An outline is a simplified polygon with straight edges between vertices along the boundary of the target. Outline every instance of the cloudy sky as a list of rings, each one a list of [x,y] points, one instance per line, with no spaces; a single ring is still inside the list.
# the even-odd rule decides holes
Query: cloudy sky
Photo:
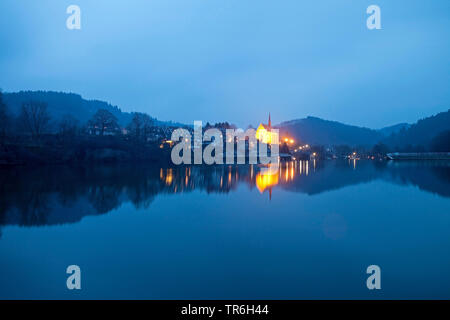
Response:
[[[410,122],[450,108],[450,1],[446,0],[340,0],[279,0],[69,0],[0,0],[0,87],[7,92],[23,90],[51,90],[80,93],[84,98],[105,100],[127,111],[144,111],[163,120],[172,120],[190,123],[194,120],[213,121],[230,121],[243,127],[266,120],[269,110],[275,123],[311,115],[352,124],[377,128],[405,121]],[[67,30],[66,25],[66,7],[76,3],[81,9],[81,30]],[[381,9],[381,30],[368,30],[366,26],[366,7],[376,3]]]

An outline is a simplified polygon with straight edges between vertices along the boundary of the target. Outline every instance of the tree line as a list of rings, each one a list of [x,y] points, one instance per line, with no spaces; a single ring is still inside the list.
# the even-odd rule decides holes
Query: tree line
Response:
[[[80,124],[79,120],[71,115],[66,115],[57,121],[52,121],[48,108],[47,103],[39,101],[29,101],[22,104],[20,109],[18,115],[13,115],[4,101],[1,89],[0,92],[0,142],[3,144],[9,137],[18,136],[29,136],[34,142],[39,142],[44,134],[55,134],[65,139],[73,138],[80,135],[87,135],[102,136],[113,135],[113,136],[125,134],[136,142],[146,142],[150,136],[155,125],[154,119],[144,113],[134,113],[131,121],[125,128],[121,128],[116,117],[110,111],[103,109],[98,110],[86,124]]]

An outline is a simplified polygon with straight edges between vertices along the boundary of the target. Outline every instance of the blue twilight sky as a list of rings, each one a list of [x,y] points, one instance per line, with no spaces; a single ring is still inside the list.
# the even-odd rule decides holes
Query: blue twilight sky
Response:
[[[377,128],[405,121],[409,122],[450,108],[450,0],[308,0],[94,0],[0,0],[0,85],[6,92],[22,90],[52,90],[80,93],[84,98],[105,100],[127,111],[144,111],[163,120],[172,120],[190,123],[194,120],[213,121],[228,120],[243,127],[266,120],[269,110],[275,123],[311,115],[347,123]],[[80,5],[82,30],[67,30],[66,25],[66,8],[71,4]],[[368,30],[366,26],[366,8],[372,4],[380,5],[382,30]]]

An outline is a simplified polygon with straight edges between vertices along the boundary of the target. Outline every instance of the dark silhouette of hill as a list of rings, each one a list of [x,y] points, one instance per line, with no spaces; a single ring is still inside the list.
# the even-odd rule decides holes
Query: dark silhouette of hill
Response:
[[[408,129],[411,125],[407,123],[401,123],[397,124],[379,129],[380,130],[377,130],[385,136],[389,136],[397,133],[404,129]]]
[[[284,122],[276,126],[280,131],[281,136],[288,136],[292,137],[301,143],[306,143],[314,145],[339,145],[362,146],[372,146],[380,142],[387,145],[391,149],[397,151],[422,151],[426,150],[433,151],[442,151],[443,144],[441,141],[438,150],[433,149],[438,142],[437,137],[440,142],[443,138],[443,133],[450,130],[450,110],[420,120],[414,124],[402,123],[387,127],[377,130],[345,124],[334,121],[325,120],[315,117],[310,117]]]
[[[429,151],[432,140],[437,136],[446,131],[450,130],[450,109],[445,112],[442,112],[430,117],[425,118],[420,120],[416,123],[411,125],[409,128],[400,130],[399,132],[391,135],[383,142],[392,147],[403,146],[422,146]]]
[[[110,112],[117,118],[120,125],[124,128],[131,120],[133,115],[129,112],[124,112],[117,106],[112,105],[106,102],[98,100],[84,100],[80,94],[49,91],[21,91],[13,93],[3,93],[3,98],[9,109],[13,114],[18,115],[21,108],[22,104],[31,101],[47,102],[47,108],[52,120],[57,121],[61,120],[65,116],[70,115],[82,123],[87,123],[99,109],[104,109]],[[182,124],[169,122],[160,121],[153,119],[157,125],[161,125],[182,126]]]
[[[299,142],[320,145],[374,145],[383,138],[383,134],[381,132],[367,128],[349,125],[334,121],[329,121],[314,117],[306,117],[308,118],[294,120],[282,123],[276,126],[280,131],[281,136],[286,135],[291,136]]]
[[[283,122],[277,126],[282,136],[287,135],[292,137],[300,143],[306,143],[314,145],[331,145],[372,146],[380,142],[385,144],[396,151],[408,150],[412,146],[420,146],[424,150],[430,150],[434,138],[446,131],[450,130],[450,110],[421,120],[414,124],[402,123],[376,130],[368,128],[345,124],[335,121],[326,120],[315,117],[311,117]],[[48,91],[22,91],[14,93],[3,93],[3,99],[11,113],[17,116],[23,104],[31,101],[47,102],[47,109],[53,122],[57,122],[68,115],[76,119],[82,124],[86,124],[99,109],[105,109],[114,115],[122,128],[131,122],[133,114],[129,112],[124,112],[118,107],[103,101],[83,99],[79,94]],[[159,121],[153,118],[155,124],[161,126],[186,126],[179,123]]]

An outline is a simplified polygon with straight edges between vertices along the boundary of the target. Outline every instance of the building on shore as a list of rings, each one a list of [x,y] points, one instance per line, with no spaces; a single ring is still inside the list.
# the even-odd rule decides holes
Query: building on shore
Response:
[[[260,123],[256,131],[256,139],[261,142],[267,144],[272,144],[279,143],[279,138],[277,133],[272,131],[271,118],[269,113],[268,123],[266,124]]]

